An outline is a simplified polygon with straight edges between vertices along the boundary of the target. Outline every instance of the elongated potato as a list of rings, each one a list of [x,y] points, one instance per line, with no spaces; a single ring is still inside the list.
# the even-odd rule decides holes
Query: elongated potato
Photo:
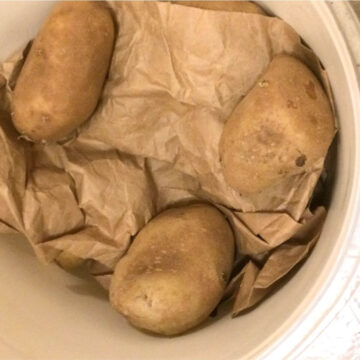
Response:
[[[172,335],[181,333],[195,326],[206,319],[221,299],[232,268],[234,253],[234,241],[231,229],[224,217],[215,207],[202,204],[167,210],[156,217],[139,232],[125,257],[120,260],[116,267],[112,280],[110,290],[110,300],[113,307],[127,318],[136,327],[164,335]]]
[[[240,12],[260,14],[265,14],[261,7],[254,3],[249,1],[174,1],[173,3],[177,4],[182,5],[200,8],[208,10],[227,11]]]
[[[109,9],[100,2],[82,1],[78,2],[62,2],[55,7],[35,39],[18,79],[14,93],[13,104],[13,122],[19,132],[34,141],[54,141],[61,140],[89,118],[97,105],[108,69],[112,52],[114,40],[114,22]]]
[[[325,157],[335,132],[333,116],[329,101],[321,85],[313,73],[301,62],[292,56],[280,55],[275,57],[264,74],[241,102],[237,106],[225,125],[221,139],[219,149],[224,177],[228,184],[241,193],[252,193],[259,192],[275,184],[283,178],[311,170],[316,163]]]

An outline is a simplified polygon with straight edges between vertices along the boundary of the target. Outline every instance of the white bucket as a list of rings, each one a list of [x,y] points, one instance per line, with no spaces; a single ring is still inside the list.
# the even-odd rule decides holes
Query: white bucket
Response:
[[[217,360],[264,359],[295,359],[341,303],[346,288],[357,265],[356,260],[360,246],[355,243],[360,237],[360,98],[354,63],[349,49],[329,4],[322,2],[262,2],[265,8],[291,24],[319,56],[327,69],[334,93],[340,126],[336,181],[333,191],[331,206],[321,238],[310,257],[290,281],[277,292],[252,311],[235,319],[225,316],[209,326],[180,337],[167,339],[145,335],[130,327],[125,320],[111,309],[104,294],[92,280],[87,281],[69,274],[54,266],[45,267],[39,264],[25,242],[16,237],[0,238],[0,359],[71,359],[182,360],[186,359]],[[0,2],[0,61],[33,37],[52,4],[48,2]],[[348,4],[341,4],[341,10],[350,14]],[[354,21],[349,14],[347,21]]]

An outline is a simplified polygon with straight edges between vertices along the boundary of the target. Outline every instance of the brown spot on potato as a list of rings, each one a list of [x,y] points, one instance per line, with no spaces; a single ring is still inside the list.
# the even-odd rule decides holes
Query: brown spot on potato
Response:
[[[306,85],[305,84],[305,89],[307,94],[311,99],[316,100],[317,98],[315,87],[315,85],[310,79]]]
[[[36,55],[36,56],[41,57],[45,57],[45,52],[43,48],[38,48],[34,51]]]
[[[256,134],[256,138],[259,143],[262,144],[269,146],[273,146],[277,145],[281,143],[283,139],[283,136],[280,132],[273,129],[269,126],[266,126],[262,125],[260,131]]]
[[[296,109],[298,108],[296,103],[294,101],[290,100],[288,100],[287,103],[287,107],[289,108]]]
[[[318,125],[318,120],[315,116],[311,115],[310,118],[311,123],[316,126]]]
[[[302,155],[298,157],[295,161],[297,167],[301,167],[305,165],[307,159],[305,155],[303,153]]]
[[[45,124],[51,122],[51,121],[50,117],[46,115],[42,115],[41,117],[41,121]]]

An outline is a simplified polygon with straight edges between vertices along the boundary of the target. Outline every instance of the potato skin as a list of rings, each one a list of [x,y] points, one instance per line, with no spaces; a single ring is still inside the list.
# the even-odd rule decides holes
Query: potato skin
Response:
[[[259,14],[265,15],[265,13],[260,6],[252,2],[248,1],[172,1],[176,4],[199,8],[209,10],[225,11],[250,13]]]
[[[311,170],[316,162],[325,158],[335,132],[334,119],[329,101],[321,85],[313,73],[300,61],[293,57],[286,55],[279,55],[274,58],[264,74],[241,102],[237,106],[226,123],[220,140],[219,151],[223,174],[227,183],[240,193],[256,193],[264,190],[279,182],[283,178]]]
[[[101,93],[110,62],[114,41],[115,28],[111,12],[105,5],[100,2],[80,1],[82,2],[62,2],[57,5],[49,16],[35,39],[30,51],[18,78],[13,97],[13,121],[15,126],[21,134],[34,141],[58,141],[68,135],[82,123],[88,119],[95,109]]]
[[[125,257],[120,260],[115,269],[110,288],[110,302],[115,309],[126,317],[132,325],[145,330],[164,335],[173,335],[181,333],[197,325],[206,319],[221,299],[231,271],[234,257],[234,241],[232,231],[224,216],[215,208],[209,205],[198,204],[167,210],[154,218],[139,232]]]

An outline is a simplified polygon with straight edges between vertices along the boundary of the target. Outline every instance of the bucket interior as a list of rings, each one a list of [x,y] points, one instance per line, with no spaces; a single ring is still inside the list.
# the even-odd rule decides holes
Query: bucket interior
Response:
[[[177,360],[190,359],[227,360],[244,359],[256,354],[278,338],[308,310],[308,305],[324,278],[323,274],[334,266],[338,255],[345,243],[344,230],[349,209],[354,163],[354,122],[350,92],[346,71],[347,63],[339,46],[333,25],[320,13],[328,5],[324,3],[304,2],[263,2],[263,7],[292,25],[319,57],[327,70],[333,90],[341,131],[338,136],[337,167],[330,208],[320,240],[308,260],[279,289],[252,311],[233,319],[228,314],[201,328],[180,337],[164,338],[146,335],[130,327],[125,320],[111,309],[106,294],[93,280],[83,274],[72,275],[53,265],[45,266],[38,263],[29,245],[18,236],[0,237],[0,357],[43,359],[78,359]],[[4,59],[33,36],[52,5],[50,2],[5,2],[0,3],[0,60]]]

